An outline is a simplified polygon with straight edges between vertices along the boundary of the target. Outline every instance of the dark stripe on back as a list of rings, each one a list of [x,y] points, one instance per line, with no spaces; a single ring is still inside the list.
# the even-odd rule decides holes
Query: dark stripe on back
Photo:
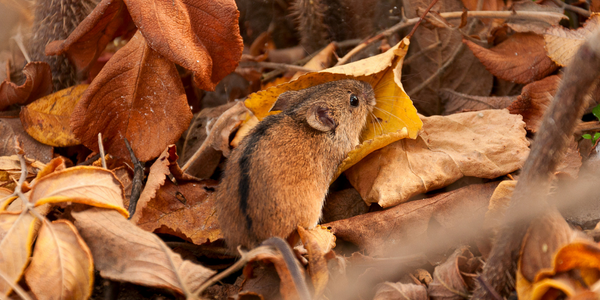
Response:
[[[240,211],[246,216],[247,229],[252,229],[252,218],[247,214],[248,206],[248,202],[250,190],[250,176],[249,174],[251,166],[251,159],[259,141],[265,134],[268,129],[278,120],[283,117],[280,115],[274,115],[266,118],[256,126],[254,130],[247,136],[248,142],[242,154],[239,162],[240,170],[240,176],[238,189],[240,196]]]

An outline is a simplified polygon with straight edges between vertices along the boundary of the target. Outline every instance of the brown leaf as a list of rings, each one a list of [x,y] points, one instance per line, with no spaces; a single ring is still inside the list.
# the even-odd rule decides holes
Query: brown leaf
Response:
[[[348,179],[367,203],[377,203],[384,208],[393,206],[406,201],[415,195],[446,186],[465,176],[470,176],[492,179],[514,171],[521,167],[529,152],[524,125],[520,116],[509,114],[507,110],[486,110],[477,112],[470,112],[443,116],[421,117],[424,124],[422,134],[415,140],[401,140],[371,154],[345,173]]]
[[[168,181],[157,191],[156,196],[144,208],[137,207],[140,212],[140,218],[137,222],[138,226],[145,230],[173,235],[192,242],[199,245],[211,241],[215,241],[222,237],[215,210],[215,203],[210,190],[214,190],[217,184],[211,180],[206,181],[181,183],[176,185]]]
[[[443,107],[442,115],[448,115],[464,111],[475,111],[489,109],[502,109],[507,107],[517,98],[513,96],[496,97],[490,96],[486,97],[480,96],[474,96],[463,94],[447,89],[442,89],[439,93]]]
[[[506,20],[506,26],[517,32],[530,32],[538,34],[544,34],[544,32],[548,27],[559,25],[559,22],[563,19],[569,19],[564,13],[564,9],[562,8],[551,5],[542,5],[529,1],[519,1],[517,2],[513,2],[512,9],[519,12],[521,11],[528,12],[543,12],[546,14],[540,14],[535,20],[529,19],[525,20],[513,19]],[[548,14],[549,11],[552,14]]]
[[[481,226],[485,212],[487,211],[488,202],[498,182],[479,185],[472,185],[427,199],[408,202],[383,211],[370,213],[330,223],[323,225],[331,228],[337,238],[353,243],[371,255],[382,255],[389,251],[394,251],[395,255],[401,255],[399,249],[406,247],[410,254],[418,253],[415,248],[419,246],[431,246],[429,243],[439,246],[445,241],[449,243],[456,243],[458,239],[451,234],[459,227],[465,229],[463,235],[476,228]]]
[[[411,39],[411,51],[403,68],[402,82],[406,91],[414,101],[415,106],[422,115],[440,114],[442,110],[440,99],[438,94],[440,89],[447,88],[460,93],[478,96],[489,96],[494,82],[493,77],[478,60],[474,59],[473,53],[465,49],[460,51],[462,35],[456,30],[441,28],[430,29],[420,26]],[[437,3],[433,10],[440,12],[451,12],[462,11],[464,7],[460,0],[445,0]],[[403,8],[408,18],[421,17],[415,13],[418,7],[428,7],[431,2],[427,0],[403,1]],[[418,91],[415,90],[428,80],[431,81]],[[440,75],[440,67],[449,64]],[[455,25],[459,24],[460,20],[450,21]],[[475,26],[475,33],[481,27]],[[437,74],[441,76],[433,76]]]
[[[38,228],[36,218],[25,210],[24,212],[4,212],[0,213],[0,270],[14,286],[19,281],[29,259],[33,242]],[[4,295],[8,295],[12,289],[8,283],[4,280],[0,280],[0,293]]]
[[[433,282],[428,287],[427,291],[431,299],[463,299],[469,297],[469,287],[466,282],[463,273],[475,273],[466,268],[468,260],[473,257],[473,254],[469,251],[467,247],[460,247],[443,263],[436,267],[433,274]]]
[[[519,114],[523,116],[523,121],[525,121],[527,129],[535,133],[541,124],[542,118],[546,110],[557,91],[561,80],[559,76],[553,75],[538,81],[532,82],[524,87],[521,94],[507,109],[513,114]]]
[[[571,139],[567,149],[563,155],[563,159],[559,163],[556,169],[556,174],[562,174],[570,176],[572,178],[577,178],[582,164],[582,158],[580,152],[578,148],[578,144],[573,137]]]
[[[314,298],[319,299],[326,288],[329,278],[329,273],[325,256],[325,254],[331,250],[320,246],[318,237],[298,225],[298,233],[308,253],[308,272],[314,288]],[[334,238],[333,234],[330,233],[330,237]]]
[[[75,202],[98,207],[111,208],[116,210],[125,216],[128,216],[128,212],[124,209],[123,204],[124,191],[122,185],[111,171],[102,168],[87,166],[79,166],[52,173],[39,179],[32,188],[29,201],[38,206],[47,203]]]
[[[27,104],[39,98],[51,93],[53,88],[52,83],[52,78],[50,66],[44,62],[31,62],[26,65],[23,70],[23,74],[26,76],[26,80],[22,85],[18,85],[12,82],[5,80],[0,85],[0,110],[14,104]]]
[[[398,300],[396,299],[405,300],[425,300],[429,299],[425,285],[409,284],[404,284],[399,282],[395,283],[385,282],[380,284],[376,288],[376,292],[373,300]]]
[[[43,223],[38,235],[31,263],[25,272],[25,279],[28,285],[39,300],[52,299],[60,299],[69,300],[86,299],[91,295],[93,287],[94,271],[92,256],[90,250],[81,238],[72,223],[66,220],[58,220],[51,223],[47,221]]]
[[[280,279],[279,290],[284,300],[299,299],[298,293],[290,272],[287,265],[284,260],[283,256],[279,252],[275,250],[268,250],[257,254],[251,261],[266,261],[272,263],[274,266]],[[250,275],[253,271],[253,264],[247,264],[243,271],[247,278],[251,277]],[[299,266],[297,261],[294,262],[297,264],[302,275],[302,281],[304,277],[303,269]]]
[[[98,132],[102,133],[104,146],[108,153],[121,158],[130,158],[129,153],[125,146],[123,139],[127,137],[139,161],[147,161],[156,157],[170,144],[174,143],[188,126],[192,116],[179,75],[174,65],[148,46],[143,36],[138,32],[128,43],[115,54],[88,88],[82,96],[71,117],[71,126],[76,137],[88,148],[98,151]]]
[[[325,204],[324,202],[322,221],[323,223],[335,221],[348,218],[368,212],[369,208],[363,200],[358,192],[353,188],[346,189],[327,194]]]
[[[127,22],[130,17],[122,0],[102,0],[96,7],[78,26],[68,37],[66,40],[53,41],[46,45],[45,52],[46,55],[66,55],[71,63],[76,67],[79,72],[87,70],[97,59],[104,50],[109,42],[122,33],[122,28]]]
[[[487,70],[496,76],[507,81],[525,84],[542,79],[559,67],[547,57],[544,47],[544,38],[539,35],[531,33],[515,33],[500,44],[489,49],[486,49],[464,38],[463,41],[471,50],[474,54],[485,66]]]
[[[102,277],[154,287],[166,288],[183,295],[184,287],[189,291],[194,291],[208,278],[215,272],[182,259],[180,255],[173,252],[156,236],[139,228],[115,211],[97,208],[92,208],[81,212],[74,212],[73,216],[76,220],[75,225],[90,249],[94,258],[95,268],[99,270]]]
[[[575,30],[571,30],[561,26],[555,26],[547,29],[543,36],[544,38],[546,50],[549,57],[557,64],[561,66],[568,66],[573,59],[577,51],[583,43],[587,36],[588,36],[598,28],[600,27],[600,14],[595,13],[588,19],[584,25]]]
[[[167,59],[195,73],[195,83],[200,89],[213,91],[217,83],[228,74],[234,71],[241,57],[243,46],[238,23],[239,14],[234,0],[215,0],[211,1],[193,0],[179,0],[168,2],[157,1],[150,5],[145,1],[137,0],[124,0],[134,22],[143,35],[148,41],[149,46]]]
[[[47,163],[52,159],[54,152],[54,147],[46,145],[39,142],[30,136],[24,129],[20,119],[16,118],[4,118],[0,120],[0,156],[6,156],[15,155],[13,138],[16,137],[20,143],[27,157],[34,159],[43,163]]]
[[[80,141],[75,137],[71,129],[70,123],[71,115],[82,94],[87,88],[88,84],[83,84],[67,88],[42,98],[26,106],[21,109],[20,118],[23,125],[28,134],[44,144],[59,147],[65,147],[79,145]]]
[[[21,174],[21,170],[20,161],[16,154],[9,156],[0,156],[0,186],[8,188],[12,186],[14,189],[14,185],[19,179]],[[46,166],[38,161],[29,159],[26,156],[25,161],[26,159],[27,170],[28,174],[26,178],[28,180],[32,179],[40,169]]]
[[[248,276],[244,276],[244,280],[238,294],[240,300],[244,300],[249,299],[254,300],[258,299],[262,300],[267,299],[282,299],[281,295],[279,291],[280,285],[280,280],[274,265],[256,264],[250,268],[248,263],[244,270],[244,275],[250,275]]]

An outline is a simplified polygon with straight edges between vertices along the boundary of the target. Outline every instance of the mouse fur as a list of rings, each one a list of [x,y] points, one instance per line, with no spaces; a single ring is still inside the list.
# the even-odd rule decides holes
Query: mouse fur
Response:
[[[326,83],[297,91],[291,91],[281,94],[272,110],[282,110],[280,114],[268,116],[254,128],[233,151],[225,167],[224,176],[216,192],[217,212],[222,234],[230,248],[234,249],[239,245],[249,248],[255,247],[262,241],[274,236],[285,238],[299,226],[310,229],[318,224],[327,190],[337,168],[351,150],[359,144],[359,136],[375,103],[374,91],[368,83],[355,80],[341,80]]]

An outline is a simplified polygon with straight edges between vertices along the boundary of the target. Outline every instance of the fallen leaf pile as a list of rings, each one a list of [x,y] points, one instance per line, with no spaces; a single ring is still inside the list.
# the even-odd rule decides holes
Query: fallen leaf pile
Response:
[[[139,0],[100,0],[90,14],[73,16],[57,7],[71,7],[69,0],[39,2],[58,12],[43,19],[64,30],[67,22],[74,27],[63,36],[50,36],[42,54],[29,44],[40,35],[30,29],[41,18],[29,0],[0,1],[0,10],[14,14],[0,34],[0,293],[3,299],[98,299],[119,290],[114,299],[143,299],[151,296],[172,299],[302,299],[303,292],[313,299],[469,299],[477,286],[490,284],[479,277],[488,259],[536,134],[580,46],[600,27],[600,1],[439,1],[428,11],[429,1],[224,0],[178,0],[147,3]],[[292,263],[277,249],[269,246],[233,251],[226,247],[218,220],[214,194],[223,177],[224,166],[242,140],[265,118],[280,113],[276,106],[279,95],[342,79],[357,79],[372,85],[377,103],[361,135],[359,145],[349,153],[338,168],[327,195],[320,224],[313,228],[298,227],[287,240],[293,250]],[[527,228],[513,280],[498,297],[526,299],[597,299],[600,295],[600,212],[587,190],[600,178],[598,142],[600,135],[600,89],[593,86],[586,97],[585,113],[564,153],[551,153],[561,157],[546,201],[552,205]],[[55,91],[56,60],[31,61],[40,56],[63,57],[75,85]],[[408,35],[424,14],[413,34]]]

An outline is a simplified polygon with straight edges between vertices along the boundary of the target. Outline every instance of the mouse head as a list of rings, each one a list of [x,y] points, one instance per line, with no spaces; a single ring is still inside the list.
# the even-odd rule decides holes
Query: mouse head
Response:
[[[347,134],[353,139],[357,140],[360,133],[366,122],[368,114],[372,111],[375,101],[374,92],[370,84],[362,81],[352,80],[340,80],[326,83],[297,91],[291,91],[281,94],[273,108],[270,110],[281,110],[285,113],[291,115],[296,119],[300,119],[315,130],[323,132],[332,132],[336,133]]]

